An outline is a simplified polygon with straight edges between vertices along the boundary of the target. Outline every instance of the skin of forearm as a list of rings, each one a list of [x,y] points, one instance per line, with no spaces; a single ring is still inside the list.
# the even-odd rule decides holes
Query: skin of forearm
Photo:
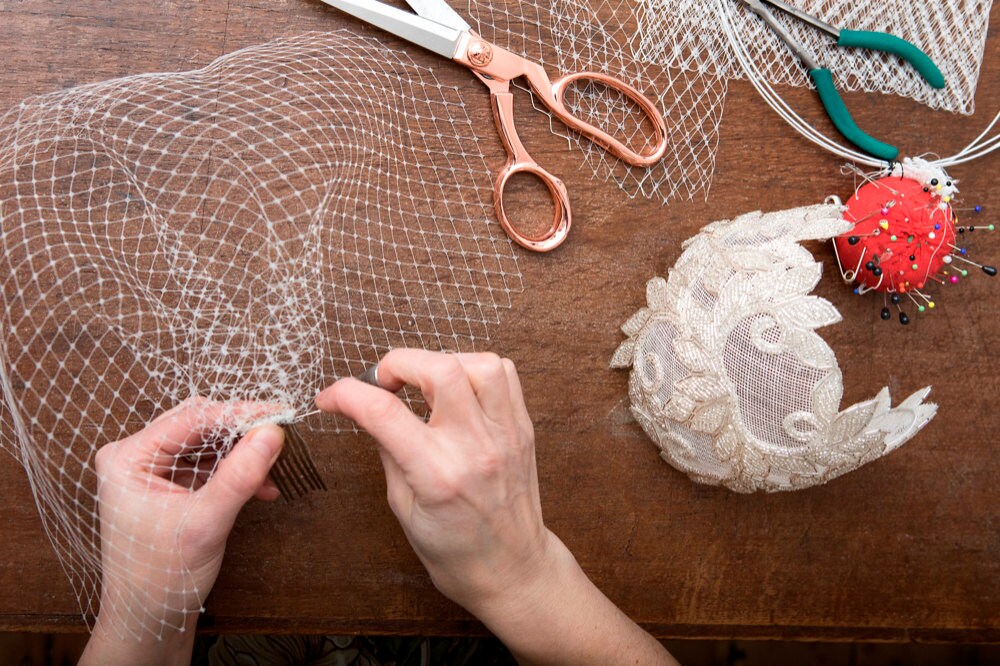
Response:
[[[677,666],[676,662],[659,642],[637,625],[613,604],[588,578],[564,544],[553,535],[549,549],[547,570],[522,589],[513,590],[501,597],[489,600],[480,607],[470,609],[506,644],[522,666],[540,666],[630,664]]]

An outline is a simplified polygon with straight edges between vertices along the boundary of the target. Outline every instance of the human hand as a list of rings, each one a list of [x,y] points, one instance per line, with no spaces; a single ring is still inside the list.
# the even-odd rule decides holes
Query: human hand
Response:
[[[379,451],[386,472],[388,501],[414,549],[440,591],[475,614],[516,590],[529,588],[547,570],[558,541],[544,526],[538,488],[533,429],[523,398],[519,378],[512,362],[492,354],[443,354],[411,349],[396,349],[385,355],[378,365],[378,378],[383,390],[350,378],[339,381],[317,396],[318,408],[349,416],[381,443]],[[427,424],[417,417],[393,393],[407,384],[420,388],[432,413]]]
[[[202,606],[218,575],[227,539],[240,509],[252,497],[274,501],[279,493],[267,476],[283,446],[283,431],[274,424],[252,428],[220,461],[219,433],[231,433],[281,410],[281,406],[258,403],[218,403],[195,397],[164,413],[139,433],[102,447],[96,454],[101,541],[102,587],[100,612],[81,664],[148,663],[189,663],[195,625]]]
[[[385,471],[389,503],[414,549],[438,589],[482,620],[524,664],[677,664],[660,644],[628,618],[589,581],[566,546],[543,524],[536,467],[534,434],[514,364],[493,354],[445,354],[409,349],[390,351],[378,364],[378,379],[381,389],[348,377],[321,392],[316,401],[320,409],[347,415],[376,438]],[[426,423],[414,415],[393,393],[408,384],[420,388],[432,415]]]

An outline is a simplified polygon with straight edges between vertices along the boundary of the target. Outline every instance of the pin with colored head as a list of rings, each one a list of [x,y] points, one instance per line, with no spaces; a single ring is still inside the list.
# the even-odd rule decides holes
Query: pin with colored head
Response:
[[[994,231],[995,226],[987,221],[976,219],[975,224],[958,224],[957,210],[968,210],[975,219],[982,216],[983,208],[979,205],[966,209],[953,208],[958,192],[957,182],[941,169],[922,160],[908,159],[877,178],[869,178],[848,201],[844,217],[855,225],[850,231],[834,240],[835,252],[845,281],[854,285],[855,293],[862,295],[872,291],[886,294],[880,313],[880,319],[891,320],[895,310],[901,325],[910,324],[912,313],[924,313],[934,309],[936,304],[928,291],[938,285],[958,285],[974,267],[991,276],[996,276],[995,266],[981,264],[968,257],[967,241],[977,233]]]

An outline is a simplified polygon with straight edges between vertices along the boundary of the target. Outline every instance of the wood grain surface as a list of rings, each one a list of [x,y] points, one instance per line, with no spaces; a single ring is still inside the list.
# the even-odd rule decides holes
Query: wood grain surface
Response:
[[[1000,471],[996,440],[1000,425],[998,366],[1000,283],[980,274],[938,294],[938,309],[905,327],[878,319],[881,299],[856,297],[838,280],[829,246],[812,246],[827,269],[817,292],[838,306],[845,321],[821,332],[838,354],[845,380],[845,404],[867,399],[887,384],[897,400],[928,384],[941,412],[922,433],[898,452],[824,486],[793,493],[745,496],[695,484],[665,464],[628,411],[626,373],[608,370],[609,357],[622,339],[618,326],[644,302],[645,281],[666,272],[680,254],[681,243],[710,221],[757,209],[771,210],[818,202],[830,194],[849,196],[855,181],[841,173],[841,161],[805,142],[762,103],[748,84],[735,82],[726,101],[714,183],[706,200],[659,202],[629,198],[611,183],[593,180],[581,153],[548,133],[547,120],[519,99],[520,133],[536,159],[565,180],[574,201],[574,230],[565,246],[549,256],[522,255],[525,286],[490,345],[518,363],[536,430],[545,522],[567,543],[596,584],[629,615],[659,637],[752,637],[961,641],[1000,641],[1000,535],[997,512]],[[386,505],[379,459],[366,436],[332,436],[312,446],[330,490],[290,505],[250,505],[236,525],[224,567],[200,626],[215,631],[336,632],[454,634],[483,632],[481,624],[436,592]],[[276,37],[349,26],[378,35],[314,0],[191,1],[1,0],[0,5],[0,111],[29,95],[134,73],[196,68],[227,52]],[[0,455],[0,630],[83,630],[75,598],[42,529],[25,475],[14,459]],[[910,151],[951,154],[977,135],[1000,106],[1000,44],[991,31],[973,117],[940,113],[892,96],[850,94],[845,98],[861,127]],[[490,165],[502,164],[502,150],[493,130],[486,90],[467,70],[415,52],[416,61],[438,66],[442,82],[463,87]],[[996,177],[1000,153],[952,170],[969,205],[982,204],[984,222],[1000,209]],[[826,123],[813,92],[788,89],[787,99],[816,123]],[[1000,237],[977,237],[976,256],[1000,261]]]

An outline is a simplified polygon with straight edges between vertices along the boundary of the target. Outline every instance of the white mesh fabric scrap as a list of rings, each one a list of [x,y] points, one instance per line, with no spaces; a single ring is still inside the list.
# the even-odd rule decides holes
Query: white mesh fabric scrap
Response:
[[[632,413],[660,449],[663,459],[698,482],[724,486],[738,492],[794,490],[823,483],[890,452],[905,443],[935,415],[937,406],[923,402],[930,388],[920,390],[892,409],[887,387],[877,397],[839,411],[843,392],[842,377],[834,352],[814,330],[841,321],[833,304],[811,293],[821,276],[822,267],[798,241],[831,238],[850,229],[839,206],[823,205],[766,214],[753,213],[708,225],[684,244],[684,251],[666,280],[654,278],[647,284],[647,304],[621,328],[629,338],[616,350],[610,365],[631,370],[629,384]]]
[[[709,194],[729,79],[748,76],[735,56],[733,38],[737,38],[768,83],[812,86],[803,66],[758,17],[747,11],[740,0],[573,0],[502,2],[495,0],[468,0],[468,15],[482,36],[545,65],[551,75],[583,70],[598,71],[621,77],[658,102],[666,120],[670,149],[661,164],[647,170],[631,168],[554,122],[551,129],[579,145],[598,178],[612,178],[626,193],[669,200]],[[839,89],[899,94],[939,109],[969,114],[974,112],[974,97],[983,57],[991,0],[958,0],[943,2],[816,0],[793,0],[792,4],[843,28],[891,32],[922,47],[939,66],[948,84],[944,90],[933,90],[913,68],[894,56],[858,49],[834,47],[832,38],[776,10],[772,13],[832,71]],[[633,107],[620,96],[597,85],[587,85],[568,101],[576,113],[594,124],[612,128],[619,137],[629,137],[631,145],[641,144],[644,133]],[[732,24],[731,38],[725,27]]]
[[[774,8],[772,12],[798,42],[817,55],[820,64],[832,71],[839,89],[900,94],[939,109],[971,115],[983,56],[992,0],[950,0],[946,2],[913,2],[909,0],[881,0],[877,2],[859,2],[852,0],[792,0],[790,4],[842,29],[889,32],[915,44],[927,53],[941,70],[948,85],[940,91],[930,87],[913,68],[895,56],[859,49],[838,48],[832,37]],[[739,0],[642,0],[641,25],[635,51],[638,58],[667,67],[707,73],[723,79],[745,78],[745,73],[733,53],[733,46],[723,28],[725,20],[733,25],[742,45],[770,83],[800,86],[812,85],[802,64],[769,28]]]
[[[715,155],[726,87],[725,82],[695,69],[650,63],[635,57],[640,26],[640,3],[636,0],[572,0],[505,2],[490,0],[469,0],[468,14],[474,27],[484,38],[545,65],[550,77],[581,71],[596,71],[619,77],[644,93],[659,106],[666,122],[669,151],[660,163],[649,169],[631,167],[554,121],[551,126],[555,133],[565,136],[586,153],[586,159],[597,178],[612,179],[630,196],[642,195],[667,201],[675,197],[690,199],[700,193],[707,196],[715,166]],[[641,117],[637,107],[618,93],[597,84],[580,85],[566,100],[574,114],[594,125],[605,128],[637,150],[651,142],[650,128],[636,121]]]
[[[0,118],[0,279],[3,285],[0,337],[3,432],[0,444],[24,464],[48,534],[80,599],[82,613],[90,620],[96,610],[101,572],[94,466],[95,449],[143,428],[155,414],[194,395],[231,404],[244,399],[286,405],[285,420],[302,418],[320,388],[339,377],[356,374],[390,348],[400,346],[469,351],[486,339],[522,285],[513,246],[492,218],[491,172],[470,138],[476,136],[458,90],[438,83],[432,71],[376,40],[339,32],[303,35],[232,53],[195,72],[136,76],[29,99]],[[198,471],[205,477],[247,423],[234,417],[208,435]],[[139,620],[147,632],[159,633],[167,611],[130,598],[107,612]],[[134,543],[133,562],[155,562],[157,554]],[[180,574],[175,592],[182,598],[201,597]],[[312,429],[335,429],[335,422],[309,418]],[[193,483],[178,469],[176,483]]]

